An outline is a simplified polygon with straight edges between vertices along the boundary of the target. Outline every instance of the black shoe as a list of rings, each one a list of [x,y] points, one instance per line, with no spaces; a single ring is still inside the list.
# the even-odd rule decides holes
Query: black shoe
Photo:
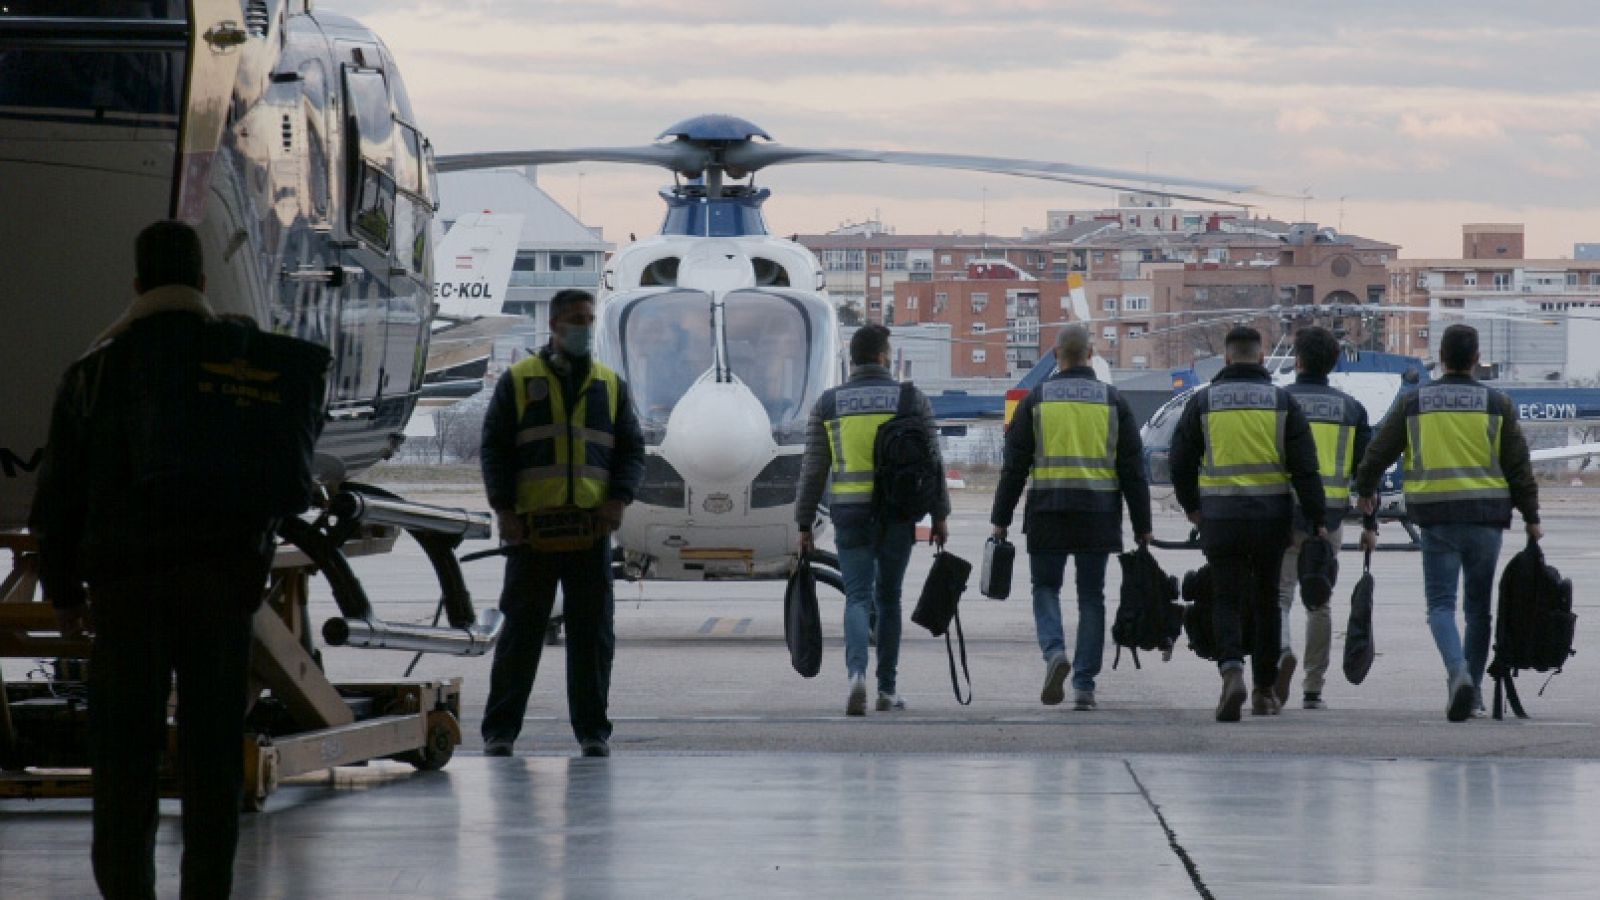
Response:
[[[609,757],[610,753],[608,744],[605,740],[595,739],[581,741],[581,753],[582,757],[599,758]]]
[[[484,757],[511,757],[513,753],[513,740],[498,738],[484,740]]]

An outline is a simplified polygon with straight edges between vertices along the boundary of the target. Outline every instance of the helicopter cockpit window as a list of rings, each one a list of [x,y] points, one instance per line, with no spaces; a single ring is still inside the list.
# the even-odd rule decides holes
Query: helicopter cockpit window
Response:
[[[827,326],[826,313],[803,299],[775,292],[741,291],[728,294],[725,305],[725,336],[728,364],[732,374],[745,384],[766,409],[779,444],[804,442],[804,424],[826,380],[831,358],[824,358],[822,335]]]
[[[620,354],[613,348],[602,347],[602,352],[613,359],[621,356],[623,372],[648,441],[658,442],[673,408],[691,386],[713,366],[713,341],[711,303],[708,295],[695,291],[673,291],[608,305],[606,329],[620,345]]]
[[[396,145],[394,176],[398,189],[420,196],[426,196],[423,174],[423,162],[420,136],[416,129],[404,123],[396,123],[399,139]]]
[[[351,225],[353,230],[379,248],[387,249],[390,244],[395,203],[395,189],[393,180],[384,172],[369,164],[362,164],[360,168],[360,181],[357,201],[351,211]]]
[[[349,111],[354,120],[362,156],[377,166],[390,171],[394,170],[394,120],[382,72],[374,70],[346,68],[345,72],[346,90]]]

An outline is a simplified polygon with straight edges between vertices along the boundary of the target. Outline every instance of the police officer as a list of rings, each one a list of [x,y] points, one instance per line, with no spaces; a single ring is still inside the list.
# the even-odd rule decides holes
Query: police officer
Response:
[[[1294,507],[1291,493],[1298,497],[1301,511],[1316,539],[1327,539],[1325,499],[1317,463],[1317,450],[1306,418],[1287,391],[1274,386],[1264,365],[1260,333],[1251,327],[1234,327],[1225,338],[1224,369],[1188,403],[1175,431],[1170,462],[1176,496],[1192,523],[1199,527],[1201,547],[1212,569],[1215,598],[1214,617],[1223,687],[1216,713],[1217,721],[1238,721],[1246,693],[1243,677],[1243,652],[1247,642],[1252,654],[1254,690],[1250,696],[1253,715],[1276,715],[1281,708],[1275,691],[1281,642],[1277,589],[1283,554],[1288,544]],[[1247,604],[1254,634],[1242,636],[1241,607]]]
[[[1445,374],[1436,381],[1403,396],[1372,442],[1357,471],[1356,486],[1364,513],[1377,511],[1376,490],[1385,471],[1404,452],[1404,493],[1407,513],[1420,529],[1428,623],[1447,673],[1447,719],[1462,722],[1482,708],[1481,687],[1489,650],[1493,581],[1504,529],[1509,528],[1513,506],[1521,513],[1530,542],[1541,538],[1537,487],[1526,442],[1518,424],[1516,410],[1508,396],[1473,379],[1479,360],[1477,331],[1468,325],[1451,325],[1442,335],[1439,354]],[[1466,645],[1464,651],[1455,620],[1457,581],[1465,574]]]
[[[500,607],[506,618],[493,661],[490,689],[481,731],[487,756],[511,756],[537,671],[558,582],[563,592],[569,718],[584,756],[607,757],[612,726],[606,713],[614,648],[610,533],[621,526],[624,507],[632,501],[643,474],[643,440],[625,381],[592,357],[596,303],[591,293],[564,289],[550,300],[551,341],[536,354],[519,361],[501,377],[484,420],[481,469],[503,541],[511,544]]]
[[[1339,342],[1328,329],[1313,326],[1296,332],[1294,346],[1297,380],[1284,388],[1293,396],[1308,420],[1318,450],[1318,465],[1327,505],[1328,540],[1335,559],[1343,541],[1343,521],[1350,508],[1350,489],[1356,468],[1373,434],[1364,406],[1355,398],[1329,385],[1328,375],[1337,364],[1340,352]],[[1280,703],[1287,702],[1297,661],[1293,652],[1290,620],[1298,579],[1299,550],[1310,537],[1304,517],[1297,518],[1291,544],[1284,557],[1278,592],[1282,624],[1282,647],[1275,692]],[[1306,609],[1305,673],[1302,703],[1304,709],[1324,709],[1321,693],[1331,653],[1332,620],[1328,603]]]
[[[58,395],[29,527],[38,539],[43,587],[65,635],[75,636],[92,627],[94,637],[89,677],[90,757],[93,770],[93,869],[105,897],[156,897],[153,852],[157,832],[160,757],[167,744],[167,706],[174,671],[177,678],[178,763],[183,817],[182,894],[186,897],[226,897],[231,889],[243,776],[242,743],[252,615],[259,606],[273,548],[273,522],[263,515],[194,502],[181,478],[168,475],[204,468],[205,441],[167,442],[149,427],[171,409],[189,408],[162,388],[195,383],[199,355],[196,321],[216,318],[205,294],[201,240],[186,223],[163,220],[143,229],[135,243],[137,298],[91,352],[67,371]],[[253,461],[261,470],[294,462],[264,457]]]
[[[1149,490],[1143,468],[1141,438],[1131,408],[1115,388],[1099,382],[1089,364],[1093,354],[1089,331],[1079,324],[1062,328],[1055,349],[1058,371],[1020,402],[1006,433],[1004,467],[990,515],[996,539],[1005,539],[1016,504],[1031,473],[1024,523],[1033,589],[1033,610],[1038,642],[1047,668],[1040,701],[1049,706],[1062,703],[1068,671],[1072,676],[1075,710],[1095,709],[1095,679],[1101,668],[1105,631],[1104,581],[1109,555],[1122,550],[1122,504],[1126,502],[1138,542],[1148,543],[1152,529]],[[1075,557],[1078,617],[1074,664],[1067,660],[1059,599],[1068,555]]]
[[[850,342],[851,375],[846,384],[822,393],[809,416],[796,511],[801,553],[815,551],[813,529],[823,492],[831,477],[830,509],[846,597],[845,619],[846,665],[849,684],[846,715],[865,716],[867,703],[866,671],[872,610],[877,624],[877,712],[904,710],[905,702],[897,693],[897,668],[901,629],[900,600],[904,573],[915,541],[915,522],[886,518],[884,510],[874,509],[875,441],[879,427],[898,415],[914,417],[927,429],[934,471],[940,474],[931,520],[931,540],[941,546],[945,543],[950,505],[938,448],[937,427],[928,399],[917,389],[902,385],[889,374],[890,331],[882,325],[870,324],[857,329]]]

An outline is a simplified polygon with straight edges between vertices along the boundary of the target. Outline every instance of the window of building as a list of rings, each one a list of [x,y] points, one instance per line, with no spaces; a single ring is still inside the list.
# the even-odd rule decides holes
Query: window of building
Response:
[[[986,332],[986,323],[982,322],[973,322],[971,325],[971,334],[982,334]]]
[[[953,261],[951,254],[941,254],[940,259],[940,264],[947,266],[952,265]]]
[[[1131,364],[1134,369],[1147,369],[1149,365],[1148,357],[1143,355],[1136,355],[1132,357]]]
[[[1589,280],[1590,286],[1600,286],[1600,272],[1590,273]]]
[[[934,302],[933,311],[936,316],[941,313],[947,308],[948,302],[948,294],[944,292],[936,292],[934,296]]]
[[[1476,272],[1469,272],[1464,274],[1463,281],[1464,285],[1470,287],[1476,287],[1478,282]]]
[[[987,355],[986,349],[980,348],[976,348],[971,351],[971,359],[973,363],[986,363]]]
[[[880,252],[872,252],[869,256],[869,263],[872,265],[879,265],[881,260]]]
[[[1507,272],[1496,272],[1493,276],[1493,285],[1495,290],[1509,290],[1511,286],[1511,273]]]
[[[1579,283],[1579,275],[1575,271],[1566,273],[1565,281],[1567,286],[1577,286]]]
[[[1096,250],[1092,252],[1092,260],[1096,263],[1103,263],[1105,260],[1105,252],[1100,250]]]
[[[1127,338],[1131,340],[1141,338],[1145,333],[1145,328],[1142,326],[1130,326],[1127,330]]]
[[[877,275],[871,275],[869,278],[869,287],[876,288],[881,287],[881,277]]]
[[[970,296],[973,313],[981,313],[986,310],[988,302],[988,296],[987,292],[974,292]]]
[[[528,272],[534,272],[538,271],[538,263],[539,253],[531,251],[518,251],[514,260],[513,267],[513,271]]]
[[[551,252],[549,255],[550,271],[587,271],[592,270],[592,259],[589,254],[575,253],[563,253]]]
[[[1127,312],[1145,312],[1150,310],[1150,297],[1146,296],[1124,296],[1123,301],[1123,310]]]
[[[1102,299],[1102,307],[1104,312],[1116,312],[1118,304],[1118,298],[1115,296],[1104,296]]]
[[[1117,330],[1116,326],[1108,326],[1103,326],[1102,337],[1106,343],[1113,346],[1117,343]]]
[[[907,251],[903,250],[890,250],[883,253],[883,268],[887,271],[905,271],[908,267]]]
[[[919,309],[919,297],[917,293],[912,293],[907,297],[906,304],[906,308],[909,310]]]

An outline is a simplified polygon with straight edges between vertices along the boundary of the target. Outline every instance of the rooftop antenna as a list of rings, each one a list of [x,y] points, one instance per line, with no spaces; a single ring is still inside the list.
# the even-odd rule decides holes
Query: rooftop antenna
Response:
[[[1343,221],[1344,217],[1344,202],[1346,199],[1347,195],[1340,195],[1339,200],[1338,225],[1338,230],[1342,235],[1344,231]]]

